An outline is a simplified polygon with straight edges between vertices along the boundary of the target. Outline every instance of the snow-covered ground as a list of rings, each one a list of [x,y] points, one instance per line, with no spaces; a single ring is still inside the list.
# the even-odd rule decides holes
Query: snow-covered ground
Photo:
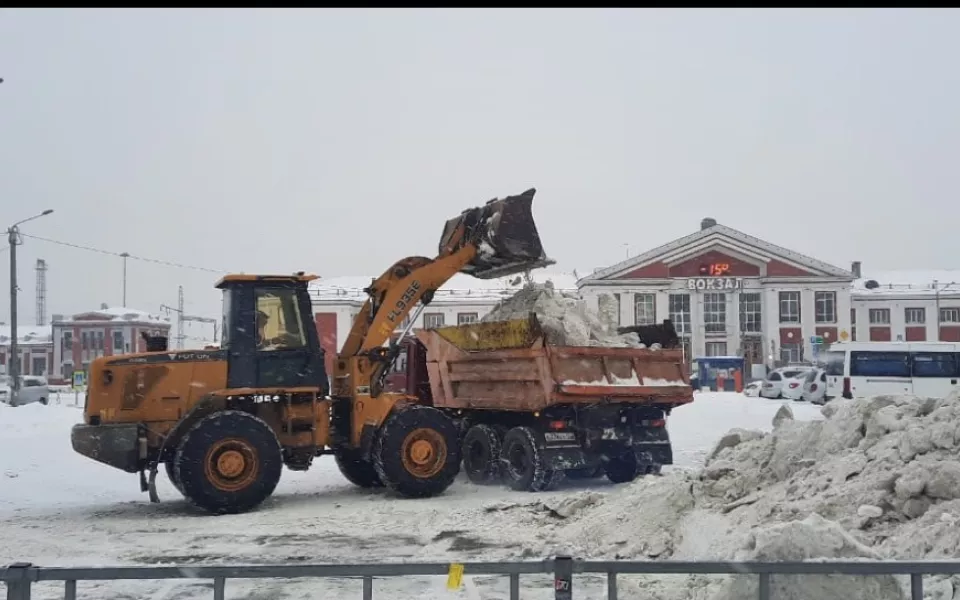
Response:
[[[498,487],[477,487],[462,477],[441,497],[424,500],[406,500],[355,488],[341,477],[332,459],[322,458],[306,473],[286,471],[274,496],[259,510],[244,515],[210,516],[190,508],[162,475],[158,481],[161,504],[151,504],[139,490],[137,477],[106,467],[73,453],[68,430],[81,417],[69,394],[63,396],[64,404],[0,409],[0,565],[20,560],[47,566],[85,566],[131,564],[160,564],[417,561],[536,559],[563,552],[569,541],[562,538],[562,524],[550,523],[546,511],[536,510],[540,502],[556,502],[587,487],[605,495],[630,493],[630,487],[596,482],[566,482],[559,490],[540,494],[518,493]],[[665,472],[699,467],[719,437],[734,427],[770,431],[772,417],[783,403],[729,393],[698,393],[694,403],[675,410],[668,424],[674,442],[676,467]],[[506,579],[468,575],[460,592],[446,591],[444,578],[395,579],[375,582],[375,597],[399,600],[428,597],[497,599],[509,597]],[[359,596],[359,581],[307,580],[294,582],[262,580],[228,582],[228,597],[254,599],[320,599]],[[113,598],[189,599],[210,597],[209,581],[80,583],[80,597],[107,600]],[[523,598],[552,598],[546,577],[522,577]],[[605,590],[603,580],[577,577],[578,598],[603,598]],[[821,419],[819,408],[805,403],[790,403],[797,420]],[[63,597],[57,586],[35,586],[34,598]],[[505,508],[525,507],[507,519]]]

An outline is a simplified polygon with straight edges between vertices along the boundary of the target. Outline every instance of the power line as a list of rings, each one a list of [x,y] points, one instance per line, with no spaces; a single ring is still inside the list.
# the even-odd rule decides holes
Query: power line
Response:
[[[215,273],[227,273],[228,271],[209,268],[138,256],[131,254],[115,252],[91,247],[38,236],[20,232],[21,236],[30,238],[58,245],[121,258],[125,257],[131,259],[177,268],[187,269]]]

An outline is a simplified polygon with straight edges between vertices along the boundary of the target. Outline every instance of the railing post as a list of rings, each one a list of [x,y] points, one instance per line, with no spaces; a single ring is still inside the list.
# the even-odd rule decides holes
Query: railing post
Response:
[[[573,561],[571,557],[558,557],[554,558],[555,584],[555,600],[572,600]]]
[[[66,580],[64,588],[64,600],[76,600],[77,580]]]
[[[370,576],[363,576],[362,581],[362,594],[363,600],[372,600],[373,594],[373,578]]]
[[[911,600],[923,600],[923,582],[921,574],[911,574]]]
[[[214,600],[225,600],[225,584],[226,580],[222,577],[215,577],[213,586],[214,594]]]
[[[519,600],[520,596],[520,584],[519,573],[511,573],[509,577],[510,596],[510,600]]]
[[[759,574],[759,600],[770,600],[770,573],[764,572]]]
[[[31,563],[22,562],[20,563],[14,563],[6,567],[7,572],[15,575],[15,578],[7,580],[7,600],[31,600],[31,590],[30,569],[33,567]]]
[[[607,600],[618,600],[617,572],[613,571],[607,572]]]

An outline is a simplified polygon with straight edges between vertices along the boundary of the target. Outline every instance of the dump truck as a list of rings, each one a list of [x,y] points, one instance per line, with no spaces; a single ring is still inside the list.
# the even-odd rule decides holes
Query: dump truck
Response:
[[[672,323],[629,329],[655,349],[627,347],[585,347],[553,345],[542,329],[535,313],[526,318],[420,330],[403,343],[404,353],[389,383],[392,389],[416,395],[422,403],[446,412],[460,429],[463,468],[470,480],[481,485],[502,481],[515,490],[542,491],[552,487],[564,477],[583,478],[605,475],[614,483],[624,483],[646,474],[659,474],[662,466],[673,463],[672,449],[666,425],[668,414],[677,407],[694,401],[682,351],[670,342],[677,340]]]
[[[254,509],[273,493],[284,468],[307,471],[317,455],[332,454],[345,478],[362,487],[386,486],[401,496],[417,498],[438,495],[447,489],[461,469],[460,443],[455,421],[446,411],[422,403],[416,395],[387,392],[383,385],[400,348],[388,341],[409,315],[411,321],[430,303],[437,289],[459,271],[484,280],[519,273],[554,263],[545,255],[532,215],[533,189],[463,211],[445,223],[435,257],[411,256],[396,261],[366,288],[367,298],[334,362],[331,385],[313,316],[308,284],[317,277],[302,272],[291,275],[227,274],[215,286],[223,291],[223,324],[220,348],[168,351],[165,340],[148,340],[148,352],[97,358],[90,365],[82,422],[72,429],[71,438],[75,452],[115,468],[139,475],[141,488],[157,503],[156,477],[161,466],[183,497],[211,513],[236,513]]]

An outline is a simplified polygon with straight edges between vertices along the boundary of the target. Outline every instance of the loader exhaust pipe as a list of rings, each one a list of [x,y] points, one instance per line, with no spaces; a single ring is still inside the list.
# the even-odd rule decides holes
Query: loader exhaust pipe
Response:
[[[522,194],[489,201],[483,206],[466,210],[459,216],[446,222],[439,246],[440,255],[453,252],[469,244],[477,246],[477,256],[460,271],[483,280],[511,275],[555,264],[554,260],[548,258],[544,251],[532,213],[532,203],[536,190],[532,188]]]

